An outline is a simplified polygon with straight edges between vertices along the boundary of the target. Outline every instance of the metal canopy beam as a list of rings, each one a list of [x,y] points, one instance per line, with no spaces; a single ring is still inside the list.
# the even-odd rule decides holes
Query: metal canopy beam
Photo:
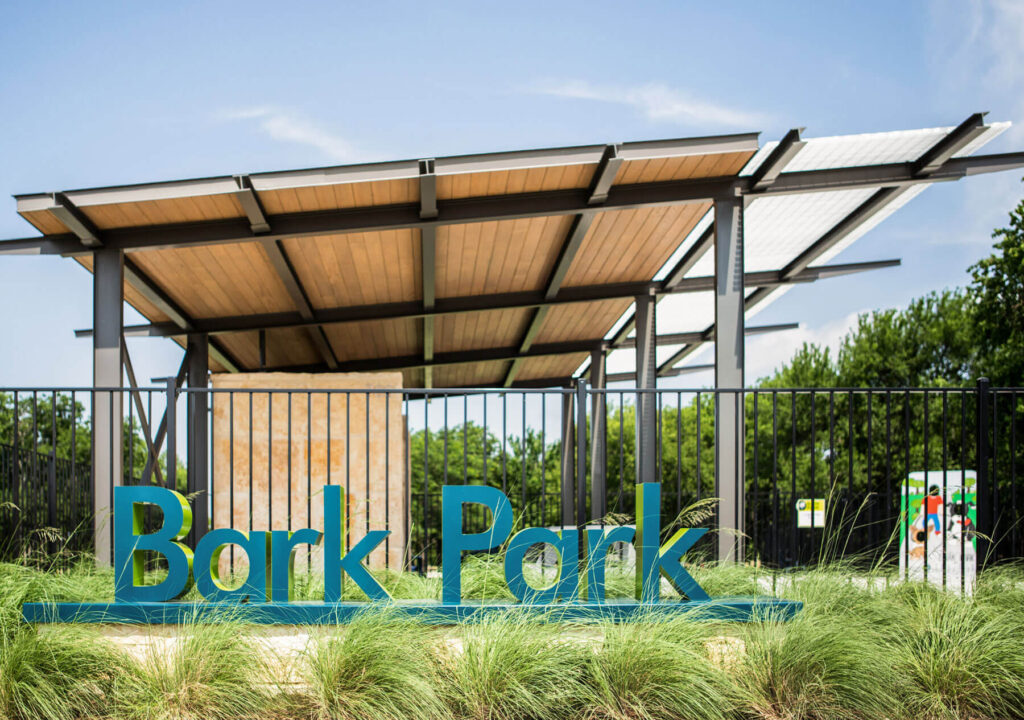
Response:
[[[154,449],[153,458],[148,459],[143,471],[142,482],[143,485],[149,484],[151,475],[156,467],[155,462],[159,457],[167,431],[168,413],[166,407],[155,436],[154,441]],[[175,378],[174,387],[179,390],[184,384],[190,359],[187,344],[186,348],[178,371]],[[156,476],[160,477],[159,471]]]
[[[713,245],[713,225],[710,225],[684,254],[677,264],[668,274],[663,282],[665,286],[669,288],[674,287],[681,283],[687,274]]]
[[[502,347],[440,353],[429,359],[414,355],[343,361],[338,364],[337,370],[343,372],[363,372],[377,370],[399,370],[426,369],[479,362],[513,360],[524,360],[529,358],[584,353],[604,353],[609,347],[609,343],[601,337],[594,339],[538,344],[524,350],[519,346]],[[702,331],[661,335],[655,337],[655,346],[666,346],[702,342],[706,334]],[[796,329],[799,323],[774,324],[748,328],[747,334],[751,335]],[[274,368],[279,371],[308,372],[321,371],[325,368],[321,365],[303,365]],[[620,348],[635,348],[635,340],[631,338]]]
[[[247,216],[253,233],[257,235],[269,232],[271,228],[263,208],[254,190],[250,177],[246,175],[234,176],[239,188],[235,195]]]
[[[161,312],[169,317],[178,328],[188,331],[192,329],[191,322],[179,306],[136,265],[128,257],[123,258],[123,279]],[[63,193],[54,193],[54,201],[62,210],[58,215],[67,226],[74,231],[84,245],[95,247],[103,247],[102,234]],[[216,360],[224,367],[232,372],[238,372],[238,366],[218,344],[210,349]]]
[[[919,175],[914,162],[782,173],[765,190],[752,190],[749,178],[737,176],[611,186],[601,210],[660,206],[708,201],[734,191],[761,196],[951,181],[970,175],[1024,167],[1024,152],[950,159],[930,175]],[[431,219],[420,218],[420,203],[275,215],[269,218],[273,230],[269,237],[276,239],[316,235],[398,229],[593,212],[597,210],[590,204],[591,188],[447,200],[438,203],[439,217]],[[248,218],[109,230],[104,233],[104,244],[129,251],[168,247],[243,242],[255,239]],[[68,234],[0,241],[0,253],[7,251],[18,253],[35,250],[42,253],[76,255],[86,252],[77,236]]]
[[[707,331],[698,331],[657,335],[655,340],[658,347],[708,341],[714,339],[714,332],[712,328],[709,336]],[[792,330],[799,328],[799,323],[782,323],[756,326],[749,326],[745,328],[745,335],[755,335]],[[630,349],[635,348],[635,338],[628,338],[614,347],[616,349]]]
[[[153,467],[156,472],[157,484],[163,485],[163,478],[158,464],[152,463],[159,458],[159,453],[154,444],[152,432],[139,389],[125,338],[122,333],[122,350],[125,372],[129,383],[130,393],[134,403],[147,450],[146,468]]]
[[[314,311],[294,269],[279,241],[270,239],[260,240],[263,248],[273,268],[287,291],[301,318],[306,321],[314,320]],[[307,328],[309,338],[330,369],[334,369],[338,366],[333,351],[322,327],[314,324]]]
[[[974,113],[946,135],[943,139],[934,145],[918,159],[914,166],[913,171],[916,176],[927,176],[938,170],[958,152],[964,148],[985,132],[984,116],[988,113]]]
[[[54,215],[78,238],[83,246],[90,248],[100,247],[104,244],[100,239],[99,232],[93,224],[69,198],[63,193],[58,192],[52,194],[53,204],[48,210]]]
[[[552,301],[557,297],[566,274],[593,220],[593,215],[582,214],[575,217],[561,249],[560,254],[548,282],[544,295],[545,301]],[[537,308],[520,342],[521,353],[527,352],[542,327],[550,307],[545,305]],[[521,361],[517,358],[509,367],[504,382],[506,387],[512,384],[521,366]]]
[[[591,184],[591,192],[588,204],[593,205],[602,204],[606,201],[619,169],[624,159],[620,154],[618,145],[608,145],[605,149]]]
[[[170,318],[172,323],[179,331],[175,335],[185,335],[195,331],[195,324],[179,306],[129,258],[124,258],[124,279],[158,309]],[[209,343],[209,353],[220,365],[230,372],[239,372],[240,364],[212,337]],[[125,334],[135,335],[131,328],[125,328]]]
[[[305,327],[315,325],[380,320],[414,319],[464,313],[552,306],[574,303],[633,298],[638,294],[677,294],[713,290],[713,277],[696,277],[686,279],[672,288],[665,288],[660,283],[642,282],[563,288],[555,298],[547,300],[538,292],[525,292],[437,299],[433,311],[425,311],[418,301],[347,307],[317,311],[314,320],[304,320],[295,313],[285,313],[205,319],[192,322],[193,330],[210,334]],[[787,280],[782,279],[782,271],[767,271],[745,274],[745,284],[750,287],[765,287],[804,282],[900,265],[900,259],[809,267]],[[125,327],[125,331],[134,335],[147,334],[152,337],[163,337],[187,334],[174,324],[158,323]],[[90,337],[92,330],[75,330],[77,337]]]
[[[557,260],[546,285],[544,298],[549,301],[557,298],[563,282],[596,216],[596,213],[581,213],[575,216],[564,240]],[[591,185],[591,191],[587,204],[596,205],[606,201],[611,186],[622,162],[615,145],[609,145],[604,152]],[[546,305],[537,308],[520,342],[520,354],[527,352],[544,323],[549,309]],[[515,358],[509,367],[503,383],[506,388],[512,385],[521,367],[522,362],[520,358]]]
[[[761,164],[754,172],[749,181],[749,189],[756,191],[761,191],[772,185],[791,160],[801,151],[807,142],[801,140],[802,128],[794,128],[789,131]]]
[[[1013,153],[998,155],[974,156],[971,163],[963,163],[967,158],[952,159],[952,155],[961,150],[976,138],[984,129],[983,121],[984,113],[975,113],[927,150],[916,162],[905,164],[913,176],[922,179],[936,178],[954,167],[962,168],[967,175],[977,172],[992,172],[1010,168],[1011,164],[1024,158],[1024,153]],[[791,279],[808,268],[825,253],[910,188],[909,184],[893,184],[879,189],[856,209],[811,245],[781,271],[781,277]],[[699,348],[702,343],[696,343],[683,348],[659,366],[659,376],[669,372],[680,362]],[[767,298],[779,285],[759,287],[744,300],[745,312]],[[705,329],[705,343],[714,336],[714,324]],[[756,283],[745,282],[748,287]]]

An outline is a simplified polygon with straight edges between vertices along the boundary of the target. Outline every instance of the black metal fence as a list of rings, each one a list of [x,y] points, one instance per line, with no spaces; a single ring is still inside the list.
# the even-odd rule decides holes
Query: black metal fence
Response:
[[[371,557],[371,563],[425,571],[438,565],[440,556],[440,494],[443,484],[488,484],[507,493],[521,526],[632,522],[636,479],[637,397],[636,390],[265,390],[181,389],[170,382],[166,388],[2,391],[0,395],[0,550],[7,557],[64,548],[76,552],[93,547],[93,482],[90,458],[97,451],[91,419],[98,406],[108,408],[108,441],[120,416],[119,483],[161,483],[192,494],[199,524],[247,529],[316,527],[321,519],[319,488],[328,483],[346,487],[351,542],[370,529],[389,527],[393,534]],[[784,568],[840,558],[895,564],[911,552],[905,540],[917,519],[905,510],[908,495],[934,483],[948,506],[954,504],[947,485],[966,484],[958,516],[965,542],[977,536],[979,556],[989,561],[1024,557],[1018,477],[1024,469],[1024,406],[1019,389],[995,389],[983,382],[968,388],[824,388],[725,390],[658,389],[655,393],[656,479],[662,483],[662,526],[691,518],[729,482],[741,487],[744,560]],[[716,477],[716,404],[743,404],[744,467],[741,477]],[[482,511],[466,513],[467,530],[483,530],[489,518]],[[933,542],[946,542],[947,523],[941,522]],[[714,543],[704,539],[703,552],[713,555]],[[814,500],[826,501],[816,514]],[[719,525],[714,515],[702,523]]]

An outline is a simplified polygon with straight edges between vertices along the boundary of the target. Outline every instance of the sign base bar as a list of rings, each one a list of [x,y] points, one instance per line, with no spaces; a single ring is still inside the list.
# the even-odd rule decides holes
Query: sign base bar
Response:
[[[27,603],[22,606],[23,619],[30,623],[86,623],[171,624],[233,622],[256,624],[323,625],[345,624],[364,613],[393,613],[396,618],[440,625],[471,622],[502,615],[527,616],[542,622],[590,622],[597,621],[630,622],[685,617],[697,620],[743,622],[765,619],[789,620],[801,609],[803,603],[769,598],[718,598],[706,601],[670,601],[653,604],[624,601],[599,603],[571,602],[552,604],[511,604],[503,602],[470,601],[454,604],[426,601],[396,601],[389,603],[347,602],[337,603],[309,602],[269,603],[157,602],[151,603]]]

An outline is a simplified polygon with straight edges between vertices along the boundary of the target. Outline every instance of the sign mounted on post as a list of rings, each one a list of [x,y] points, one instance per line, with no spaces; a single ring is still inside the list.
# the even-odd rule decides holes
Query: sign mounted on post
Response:
[[[223,618],[260,623],[315,624],[340,623],[376,604],[386,603],[405,615],[441,625],[519,606],[563,621],[602,618],[624,620],[641,614],[691,612],[722,620],[746,620],[769,613],[789,618],[800,604],[772,599],[711,599],[684,567],[683,556],[708,530],[684,527],[663,541],[661,532],[660,483],[637,484],[637,527],[569,528],[558,531],[536,526],[512,533],[515,523],[512,506],[504,492],[488,486],[463,485],[442,487],[442,601],[395,601],[364,564],[365,558],[388,536],[389,530],[371,530],[348,550],[345,493],[340,486],[325,486],[323,492],[323,529],[249,531],[221,528],[206,532],[193,550],[181,542],[191,529],[192,513],[186,499],[176,492],[156,486],[115,487],[114,524],[115,601],[111,603],[27,603],[22,616],[30,622],[117,622],[172,623]],[[504,579],[519,605],[464,601],[461,586],[461,561],[466,552],[503,552]],[[605,565],[609,550],[618,542],[633,543],[636,550],[635,598],[630,601],[605,601]],[[323,601],[295,602],[293,595],[294,557],[300,546],[317,546],[322,550]],[[523,572],[527,550],[538,544],[551,546],[559,555],[558,575],[548,587],[538,588],[527,582]],[[221,575],[220,555],[230,547],[246,555],[248,572],[240,583]],[[464,510],[473,505],[485,507],[491,519],[488,529],[478,533],[463,532]],[[155,533],[142,531],[145,507],[158,507],[164,519]],[[357,585],[370,602],[342,601],[343,577]],[[167,574],[153,584],[145,569],[155,555],[165,559]],[[662,601],[662,577],[685,599]],[[180,602],[180,598],[194,587],[205,602]]]
[[[796,501],[797,523],[797,528],[823,528],[826,522],[825,509],[825,498],[801,498]]]

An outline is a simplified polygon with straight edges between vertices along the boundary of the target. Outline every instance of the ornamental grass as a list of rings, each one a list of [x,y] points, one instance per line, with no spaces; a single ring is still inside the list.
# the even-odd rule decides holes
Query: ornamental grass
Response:
[[[804,609],[789,623],[766,617],[746,625],[652,616],[630,624],[545,622],[515,612],[456,627],[429,627],[398,618],[385,607],[370,608],[349,625],[313,629],[306,649],[287,661],[273,657],[254,629],[226,617],[220,624],[187,623],[176,630],[174,642],[156,642],[144,653],[128,654],[87,626],[30,626],[20,622],[20,605],[27,601],[110,601],[113,576],[87,560],[64,569],[0,563],[0,720],[396,720],[415,717],[432,720],[1002,720],[1024,716],[1024,569],[1010,564],[982,571],[974,595],[966,597],[919,583],[900,582],[882,569],[837,562],[793,573],[707,563],[693,568],[693,575],[714,595],[769,595],[803,601]],[[467,564],[463,588],[475,598],[509,600],[495,563],[481,559]],[[378,575],[396,600],[439,597],[439,579],[393,572]],[[607,580],[610,597],[628,594],[633,576],[627,568],[609,562]],[[298,598],[316,599],[322,588],[299,577],[295,585]]]

